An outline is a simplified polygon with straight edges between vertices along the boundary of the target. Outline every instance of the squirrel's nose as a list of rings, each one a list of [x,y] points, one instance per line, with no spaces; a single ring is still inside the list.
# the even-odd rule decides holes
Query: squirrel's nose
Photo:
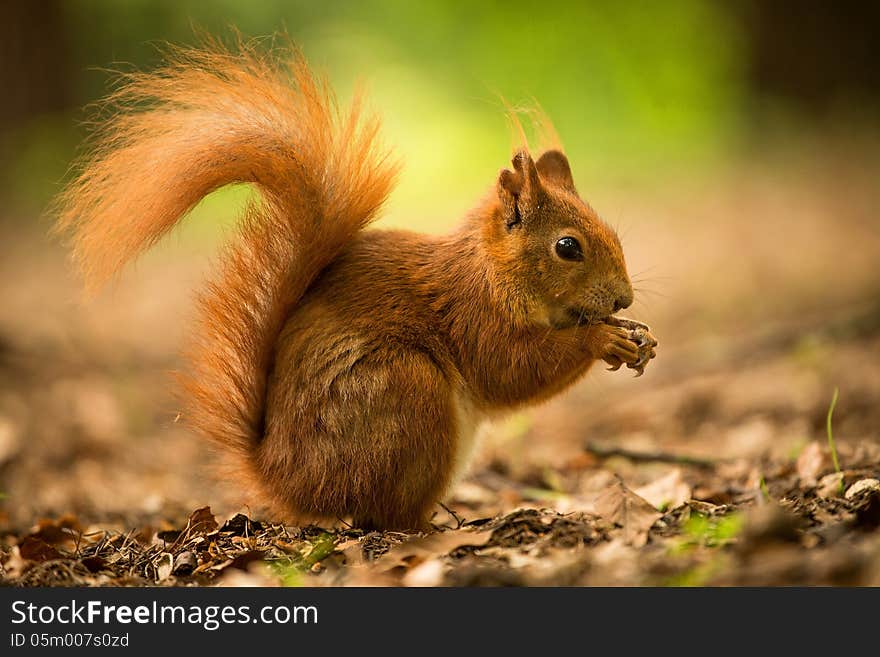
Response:
[[[633,301],[633,297],[631,293],[628,293],[617,298],[614,303],[614,312],[617,312],[621,310],[630,306]]]

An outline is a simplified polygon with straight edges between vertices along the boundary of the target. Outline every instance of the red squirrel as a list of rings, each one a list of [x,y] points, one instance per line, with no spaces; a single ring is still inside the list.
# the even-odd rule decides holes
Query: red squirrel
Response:
[[[325,80],[315,77],[299,53],[280,59],[247,44],[231,49],[215,44],[171,51],[166,63],[155,72],[131,74],[107,100],[112,111],[101,126],[74,179],[58,198],[58,228],[68,233],[88,288],[93,289],[166,234],[203,196],[231,183],[250,183],[259,191],[198,301],[198,317],[182,383],[184,417],[227,458],[230,480],[253,501],[291,521],[303,522],[348,517],[359,528],[425,529],[432,510],[467,466],[477,427],[486,417],[551,398],[581,378],[596,360],[642,372],[657,343],[644,324],[613,316],[634,301],[619,237],[577,193],[565,154],[550,149],[535,160],[525,147],[517,151],[487,196],[447,235],[434,237],[401,230],[367,230],[394,185],[398,166],[379,142],[377,117],[365,115],[359,98],[342,110]]]

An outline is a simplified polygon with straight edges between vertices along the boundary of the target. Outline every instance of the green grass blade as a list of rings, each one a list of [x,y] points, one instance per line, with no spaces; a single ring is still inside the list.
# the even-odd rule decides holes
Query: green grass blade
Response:
[[[835,470],[839,475],[841,472],[837,450],[833,436],[832,425],[832,417],[839,395],[839,388],[835,387],[831,403],[827,415],[826,421],[827,437]],[[843,480],[841,477],[840,485],[840,489],[843,490]]]

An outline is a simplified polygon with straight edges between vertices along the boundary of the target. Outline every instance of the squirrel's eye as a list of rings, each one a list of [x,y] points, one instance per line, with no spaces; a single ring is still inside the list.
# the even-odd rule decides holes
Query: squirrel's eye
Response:
[[[575,238],[566,236],[561,238],[556,242],[555,249],[558,256],[563,259],[576,261],[583,259],[583,254],[580,243]]]

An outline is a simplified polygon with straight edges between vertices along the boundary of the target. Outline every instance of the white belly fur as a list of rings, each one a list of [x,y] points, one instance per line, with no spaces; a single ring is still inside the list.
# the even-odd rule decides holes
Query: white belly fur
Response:
[[[483,433],[487,424],[485,415],[478,410],[465,393],[458,393],[454,399],[454,406],[456,418],[456,445],[452,475],[447,490],[447,495],[451,492],[454,486],[466,475]]]

